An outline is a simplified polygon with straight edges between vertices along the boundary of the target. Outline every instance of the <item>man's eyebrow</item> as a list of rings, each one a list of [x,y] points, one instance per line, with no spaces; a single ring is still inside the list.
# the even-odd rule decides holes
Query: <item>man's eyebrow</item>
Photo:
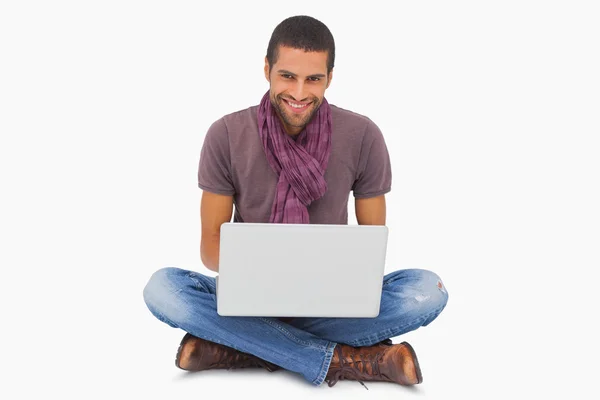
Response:
[[[294,73],[286,70],[281,69],[277,71],[278,73],[283,74],[291,75],[292,76],[297,77],[297,74]],[[323,78],[327,76],[324,74],[313,74],[308,76],[310,78],[314,77]]]

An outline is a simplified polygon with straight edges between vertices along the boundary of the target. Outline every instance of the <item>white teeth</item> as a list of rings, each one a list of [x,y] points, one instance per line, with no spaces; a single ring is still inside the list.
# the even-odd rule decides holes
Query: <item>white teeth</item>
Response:
[[[297,105],[290,102],[288,102],[289,105],[294,108],[302,108],[306,106],[306,104],[302,105]]]

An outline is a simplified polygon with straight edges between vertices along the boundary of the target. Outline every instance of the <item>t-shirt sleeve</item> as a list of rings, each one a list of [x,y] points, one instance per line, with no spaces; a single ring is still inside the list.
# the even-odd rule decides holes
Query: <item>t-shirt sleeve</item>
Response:
[[[360,153],[359,162],[356,179],[352,188],[354,197],[357,198],[366,198],[379,196],[391,192],[392,174],[390,158],[386,144],[382,133],[375,123],[369,121]]]
[[[198,185],[202,190],[218,194],[227,195],[235,195],[235,190],[232,179],[228,132],[226,125],[222,118],[212,124],[207,131],[201,150],[198,171]]]

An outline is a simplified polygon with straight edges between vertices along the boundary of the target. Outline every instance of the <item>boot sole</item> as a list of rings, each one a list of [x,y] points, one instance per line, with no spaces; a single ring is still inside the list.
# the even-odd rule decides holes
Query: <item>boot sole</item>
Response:
[[[423,379],[421,369],[415,352],[412,346],[407,342],[402,342],[401,344],[405,346],[409,351],[412,357],[415,368],[415,371],[417,380],[416,384],[419,384],[423,382]]]

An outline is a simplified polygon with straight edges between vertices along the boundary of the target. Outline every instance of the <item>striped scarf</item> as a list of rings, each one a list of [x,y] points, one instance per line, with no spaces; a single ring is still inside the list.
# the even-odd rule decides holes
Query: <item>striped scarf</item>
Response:
[[[309,224],[308,206],[314,201],[322,197],[328,188],[324,177],[331,151],[332,121],[330,105],[325,98],[317,111],[295,141],[286,133],[278,116],[270,101],[269,90],[263,97],[258,109],[258,126],[260,136],[267,159],[271,167],[279,175],[269,223],[296,223]]]

